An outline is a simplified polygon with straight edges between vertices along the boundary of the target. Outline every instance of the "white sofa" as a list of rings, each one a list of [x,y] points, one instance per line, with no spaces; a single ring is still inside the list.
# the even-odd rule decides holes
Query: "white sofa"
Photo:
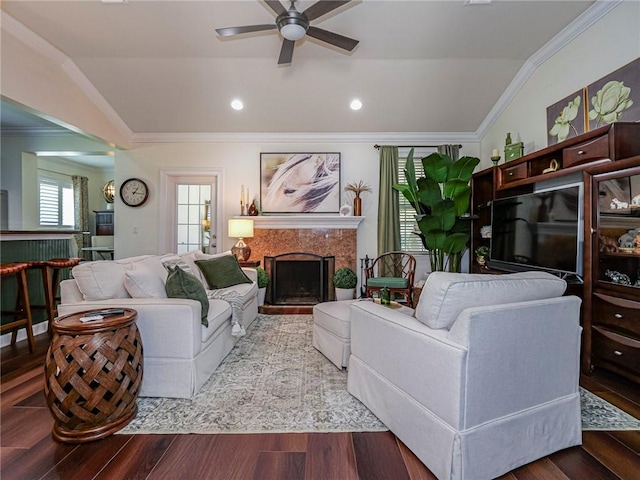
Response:
[[[563,280],[540,271],[505,275],[476,275],[439,273],[429,275],[413,317],[371,302],[354,302],[351,307],[351,355],[349,363],[348,390],[359,399],[440,479],[491,479],[556,451],[581,443],[581,424],[578,380],[581,327],[579,323],[580,298],[562,295],[567,287]]]
[[[255,269],[242,269],[252,282],[240,284],[216,291],[208,291],[209,311],[207,315],[208,328],[202,324],[201,314],[202,304],[197,300],[178,298],[167,298],[163,295],[167,272],[163,264],[178,264],[192,272],[207,287],[207,283],[195,263],[196,259],[208,259],[216,256],[206,255],[201,252],[192,252],[179,256],[174,254],[161,256],[149,255],[112,261],[87,262],[73,268],[73,279],[60,282],[61,302],[58,308],[59,316],[91,309],[102,309],[106,307],[128,307],[137,310],[137,323],[143,343],[144,367],[140,396],[190,398],[198,391],[234,346],[240,336],[232,335],[232,321],[237,320],[242,327],[247,328],[257,316],[257,278]],[[235,317],[230,302],[218,297],[231,296],[236,307]]]

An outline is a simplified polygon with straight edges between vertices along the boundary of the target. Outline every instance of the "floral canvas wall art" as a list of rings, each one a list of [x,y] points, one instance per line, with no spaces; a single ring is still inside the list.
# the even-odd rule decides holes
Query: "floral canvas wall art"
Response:
[[[586,132],[585,103],[585,89],[581,89],[547,108],[547,123],[548,145],[552,145],[582,134]]]
[[[547,108],[547,133],[549,146],[615,122],[640,122],[640,57],[626,65],[561,100]]]
[[[637,59],[588,86],[586,96],[588,102],[586,106],[588,114],[588,129],[592,130],[614,122],[625,121],[635,122],[640,120],[640,59]]]
[[[261,153],[261,181],[260,186],[261,205],[263,213],[338,213],[340,209],[340,153]]]

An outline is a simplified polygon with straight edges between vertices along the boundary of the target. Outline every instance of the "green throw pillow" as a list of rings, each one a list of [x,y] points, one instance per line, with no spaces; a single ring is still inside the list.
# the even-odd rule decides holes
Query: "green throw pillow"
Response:
[[[196,260],[195,262],[202,272],[207,282],[210,289],[220,289],[244,283],[252,283],[252,281],[248,278],[239,265],[235,256],[231,255],[225,255],[220,257],[204,260]]]
[[[201,323],[208,328],[208,322],[207,317],[209,309],[209,301],[205,290],[201,282],[193,274],[183,271],[179,266],[168,267],[169,273],[167,277],[165,288],[168,297],[173,298],[183,298],[197,300],[201,303]]]

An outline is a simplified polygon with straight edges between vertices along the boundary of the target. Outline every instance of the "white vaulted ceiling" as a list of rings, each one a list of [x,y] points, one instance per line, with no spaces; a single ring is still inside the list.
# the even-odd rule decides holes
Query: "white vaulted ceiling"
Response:
[[[242,132],[475,132],[529,59],[595,3],[587,0],[549,1],[497,0],[487,6],[463,6],[463,0],[429,1],[352,1],[311,24],[361,41],[349,54],[310,38],[297,42],[291,66],[276,65],[282,39],[276,30],[222,39],[216,35],[214,28],[274,22],[275,14],[263,3],[256,0],[224,1],[156,1],[134,0],[119,5],[94,1],[3,1],[1,10],[68,56],[133,133]],[[246,108],[239,113],[228,106],[233,98],[242,98]],[[357,97],[365,104],[359,112],[350,111],[348,102]],[[296,4],[301,11],[315,2],[302,0]]]

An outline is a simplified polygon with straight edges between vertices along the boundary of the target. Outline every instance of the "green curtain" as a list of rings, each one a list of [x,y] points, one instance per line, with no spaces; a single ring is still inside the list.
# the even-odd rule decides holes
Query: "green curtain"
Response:
[[[391,187],[398,182],[398,146],[380,146],[380,179],[379,194],[378,217],[378,255],[388,252],[400,250],[399,197],[399,192]]]
[[[438,153],[448,155],[454,162],[458,160],[459,156],[459,146],[457,145],[441,145],[437,147],[437,149]]]
[[[88,232],[90,228],[89,223],[88,177],[78,176],[72,176],[75,211],[75,229],[84,232]],[[82,233],[73,235],[75,239],[78,249],[78,256],[85,260],[91,260],[90,252],[82,251],[81,248],[90,246],[90,236]]]

